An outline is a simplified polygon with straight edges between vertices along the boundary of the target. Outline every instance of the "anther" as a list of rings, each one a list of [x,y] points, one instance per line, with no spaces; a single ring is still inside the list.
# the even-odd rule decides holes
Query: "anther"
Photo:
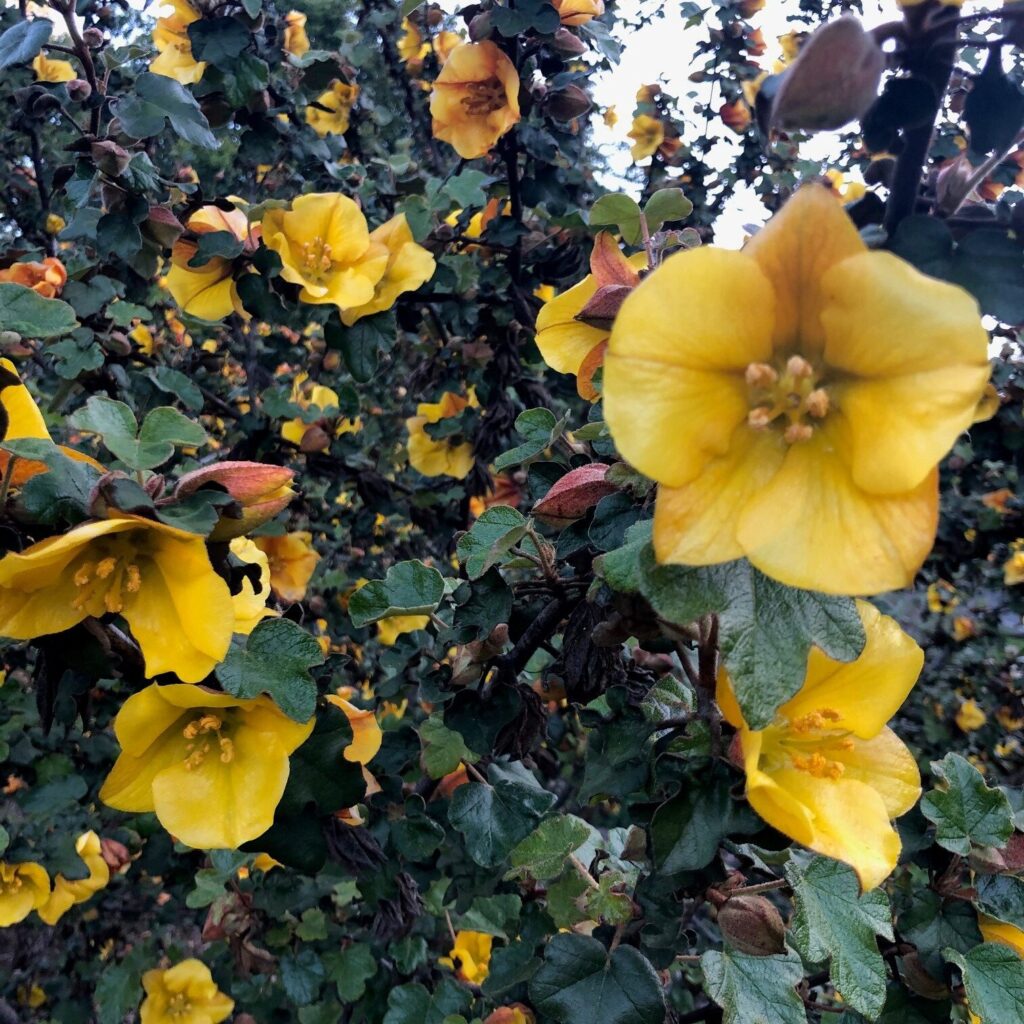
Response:
[[[784,440],[789,444],[808,441],[813,435],[813,428],[809,425],[798,423],[793,423],[788,426],[784,433]]]
[[[772,409],[765,407],[758,407],[749,411],[747,419],[748,425],[754,429],[759,430],[767,428],[775,418],[776,414]]]
[[[750,387],[759,388],[769,388],[778,382],[778,373],[773,367],[766,363],[752,363],[747,366],[745,373],[745,380]]]
[[[97,565],[96,570],[96,575],[101,579],[106,579],[113,573],[117,565],[117,559],[110,557],[102,559]]]
[[[821,387],[811,392],[807,397],[805,401],[805,407],[807,411],[812,417],[820,419],[825,417],[829,411],[830,403],[829,397],[827,391]]]
[[[801,356],[797,355],[793,355],[787,360],[786,369],[787,374],[794,378],[807,378],[813,376],[813,368],[809,362]]]

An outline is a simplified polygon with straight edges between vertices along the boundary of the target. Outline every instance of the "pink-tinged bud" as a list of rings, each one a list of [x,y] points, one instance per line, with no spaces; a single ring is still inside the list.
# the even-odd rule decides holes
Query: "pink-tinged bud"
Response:
[[[103,860],[112,871],[119,872],[131,862],[131,856],[127,847],[118,841],[108,838],[101,838],[101,855]]]
[[[587,47],[580,38],[570,30],[564,27],[560,27],[555,33],[553,38],[552,45],[561,52],[570,55],[581,55],[586,52]]]
[[[146,220],[143,224],[143,228],[151,238],[166,249],[172,247],[185,230],[184,226],[169,208],[158,206],[151,206]]]
[[[223,514],[209,537],[215,541],[225,541],[245,534],[273,518],[286,507],[294,495],[291,483],[295,474],[288,468],[247,461],[226,461],[207,466],[187,474],[180,479],[174,494],[175,498],[182,498],[206,486],[218,486],[228,493],[241,507],[241,515],[238,519]]]
[[[633,289],[627,285],[612,284],[598,288],[590,299],[575,317],[578,321],[603,330],[611,330],[616,316],[622,305]]]
[[[565,526],[580,518],[604,497],[616,491],[615,486],[604,480],[609,467],[605,464],[593,463],[572,470],[555,483],[544,496],[534,506],[532,513],[545,524],[561,527]]]
[[[105,174],[111,177],[118,177],[127,167],[132,157],[126,149],[111,140],[107,139],[93,142],[90,147],[91,155],[96,166]]]
[[[741,894],[730,898],[717,910],[718,923],[724,937],[729,944],[740,952],[755,956],[765,956],[785,952],[785,925],[777,909],[765,897],[754,894]]]
[[[1007,863],[1001,851],[993,847],[973,848],[968,857],[968,862],[971,868],[978,874],[1001,874],[1007,870]]]
[[[1001,854],[1007,866],[1008,871],[1015,874],[1024,870],[1024,833],[1015,832],[1011,837],[1006,846],[1001,850]]]

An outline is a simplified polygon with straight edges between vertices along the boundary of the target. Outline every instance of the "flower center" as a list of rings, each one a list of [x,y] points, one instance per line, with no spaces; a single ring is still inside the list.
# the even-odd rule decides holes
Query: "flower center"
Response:
[[[16,869],[6,864],[0,864],[0,895],[13,894],[19,892],[23,885],[23,882]]]
[[[172,1017],[184,1017],[192,1013],[192,1005],[185,993],[176,993],[169,997],[167,1008],[168,1014]]]
[[[505,86],[497,77],[493,76],[485,80],[465,83],[469,95],[462,97],[460,101],[467,113],[476,116],[484,116],[502,108],[506,105],[506,99]]]
[[[765,430],[779,421],[785,441],[790,444],[809,440],[813,435],[814,421],[823,419],[829,411],[830,401],[827,390],[819,384],[814,368],[806,359],[797,354],[789,357],[781,371],[767,363],[750,363],[745,372],[751,409],[747,418],[748,424],[756,430]]]
[[[208,711],[193,719],[183,728],[182,733],[187,742],[185,764],[187,770],[192,771],[203,764],[207,756],[216,745],[220,762],[227,764],[234,759],[234,750],[232,741],[221,733],[225,727],[222,718]]]
[[[838,756],[853,749],[854,742],[849,731],[838,726],[842,716],[836,710],[825,707],[788,721],[779,721],[773,729],[776,733],[774,753],[777,767],[788,765],[815,778],[837,780],[843,776],[846,766]]]
[[[334,264],[331,245],[318,235],[311,242],[303,243],[301,247],[302,259],[302,265],[308,276],[316,280],[321,280],[329,273]]]
[[[94,604],[97,598],[101,598],[103,607],[110,613],[120,613],[124,607],[125,593],[132,594],[141,590],[142,578],[138,564],[131,560],[135,553],[133,549],[114,544],[99,550],[103,557],[83,562],[74,573],[73,580],[76,587],[76,593],[71,606],[80,611]]]

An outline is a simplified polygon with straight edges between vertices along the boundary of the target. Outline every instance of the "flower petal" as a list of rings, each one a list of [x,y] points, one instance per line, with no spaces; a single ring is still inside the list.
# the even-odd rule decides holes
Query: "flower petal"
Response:
[[[917,802],[921,794],[920,774],[916,761],[907,746],[891,729],[886,728],[870,739],[854,739],[852,748],[848,750],[830,749],[829,756],[845,765],[843,780],[852,779],[865,784],[880,795],[889,818],[896,818],[908,812]]]

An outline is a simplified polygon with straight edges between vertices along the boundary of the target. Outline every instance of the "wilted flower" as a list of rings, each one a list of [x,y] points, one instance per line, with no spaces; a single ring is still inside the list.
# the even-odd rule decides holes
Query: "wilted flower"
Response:
[[[158,19],[152,34],[153,43],[158,51],[158,57],[151,62],[149,70],[153,73],[174,79],[183,85],[195,84],[200,81],[205,71],[206,63],[197,61],[193,58],[191,40],[188,33],[188,26],[201,18],[200,13],[185,0],[165,0],[174,11],[171,15]]]
[[[190,958],[166,970],[156,969],[145,972],[142,981],[146,996],[139,1010],[140,1024],[219,1024],[232,1014],[234,1001],[219,991],[208,968],[199,960]]]

